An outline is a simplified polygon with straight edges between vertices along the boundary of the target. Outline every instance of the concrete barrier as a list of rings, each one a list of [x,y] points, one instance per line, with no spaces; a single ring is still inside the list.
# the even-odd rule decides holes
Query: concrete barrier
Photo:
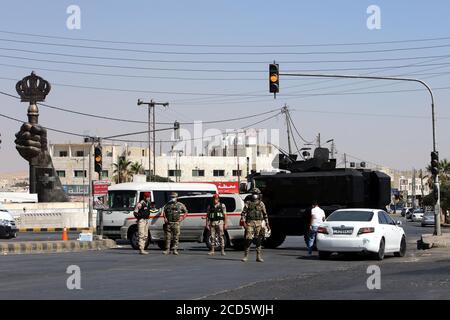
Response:
[[[104,239],[102,240],[96,240],[87,242],[83,242],[75,240],[63,241],[37,241],[15,242],[8,243],[2,242],[0,244],[0,255],[17,254],[28,254],[45,253],[68,252],[74,252],[90,250],[103,250],[117,247],[115,241],[108,239]]]
[[[83,203],[71,202],[65,203],[28,203],[4,204],[3,207],[9,211],[14,217],[17,225],[19,229],[44,228],[61,228],[65,227],[70,228],[86,228],[89,226],[88,221],[88,209]],[[93,209],[93,225],[95,228],[97,211]]]

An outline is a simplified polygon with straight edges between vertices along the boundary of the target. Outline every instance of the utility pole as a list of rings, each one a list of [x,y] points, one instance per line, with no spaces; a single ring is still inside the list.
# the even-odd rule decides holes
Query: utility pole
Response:
[[[416,190],[416,170],[417,169],[413,168],[412,183],[412,208],[415,209],[416,205],[415,207]]]
[[[290,137],[290,129],[289,114],[289,110],[287,104],[286,104],[282,107],[281,112],[281,113],[285,114],[286,126],[287,131],[288,149],[289,154],[292,154],[291,142]]]
[[[344,168],[347,169],[347,157],[345,152],[344,155]]]
[[[92,229],[93,209],[93,196],[92,183],[93,179],[92,168],[92,150],[94,146],[95,143],[100,143],[100,138],[96,137],[86,137],[84,140],[85,143],[90,143],[89,148],[88,160],[89,172],[89,177],[88,181],[89,185],[89,201],[88,222],[88,227]],[[83,174],[84,176],[84,171]]]
[[[143,104],[148,106],[148,145],[149,153],[148,151],[149,163],[149,171],[148,180],[152,182],[152,157],[151,155],[153,151],[153,171],[154,169],[153,176],[157,175],[156,174],[156,160],[155,156],[156,150],[156,138],[155,133],[156,129],[155,112],[155,106],[160,105],[164,107],[169,107],[169,102],[163,103],[155,102],[151,99],[150,102],[143,102],[142,100],[138,99],[137,105],[143,105]],[[153,135],[151,134],[153,130]]]
[[[422,204],[423,206],[424,191],[423,176],[423,171],[421,168],[419,172],[421,183],[421,194]]]
[[[317,140],[317,144],[320,149],[321,146],[321,137],[320,133],[318,133]]]

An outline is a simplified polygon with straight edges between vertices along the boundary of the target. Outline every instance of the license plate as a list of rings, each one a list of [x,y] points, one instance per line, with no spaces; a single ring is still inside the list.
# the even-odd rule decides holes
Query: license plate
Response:
[[[340,228],[338,229],[333,229],[333,234],[342,235],[349,235],[353,233],[353,228]]]

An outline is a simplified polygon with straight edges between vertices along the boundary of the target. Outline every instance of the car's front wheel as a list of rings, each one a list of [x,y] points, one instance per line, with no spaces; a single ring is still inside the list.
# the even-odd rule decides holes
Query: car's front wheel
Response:
[[[406,244],[406,240],[405,236],[403,236],[401,241],[399,251],[394,253],[394,256],[399,257],[404,257],[406,253],[406,249],[407,245]]]
[[[128,233],[128,237],[129,237],[132,248],[136,250],[139,250],[139,241],[138,228],[136,227],[131,227],[131,229]],[[144,249],[147,249],[149,245],[150,241],[150,234],[148,234],[148,237],[144,247]]]
[[[385,253],[385,240],[383,237],[380,242],[379,248],[378,252],[374,254],[374,257],[375,259],[380,261],[384,259]]]

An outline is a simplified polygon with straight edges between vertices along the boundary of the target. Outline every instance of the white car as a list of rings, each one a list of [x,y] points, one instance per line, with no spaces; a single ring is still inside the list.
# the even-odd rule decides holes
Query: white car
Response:
[[[13,217],[8,210],[1,208],[0,209],[0,237],[9,239],[17,237],[17,233],[19,230],[16,225],[16,223]]]
[[[406,254],[406,236],[400,222],[395,222],[385,211],[377,209],[340,209],[332,213],[318,229],[317,240],[317,246],[319,253],[319,258],[324,259],[328,258],[333,253],[345,253],[354,252],[371,253],[378,260],[382,260],[386,253],[393,253],[395,256],[402,257]]]
[[[417,211],[413,212],[411,216],[411,220],[414,222],[421,222],[423,218],[424,214],[424,212],[422,211]]]

